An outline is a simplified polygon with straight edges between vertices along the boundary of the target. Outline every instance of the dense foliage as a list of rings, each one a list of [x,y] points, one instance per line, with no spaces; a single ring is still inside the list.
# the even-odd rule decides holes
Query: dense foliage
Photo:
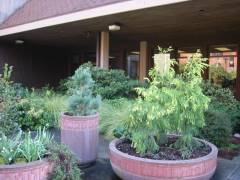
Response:
[[[120,137],[123,133],[124,128],[123,127],[123,122],[128,116],[133,104],[134,100],[130,100],[125,98],[120,98],[122,99],[104,100],[100,108],[100,132],[108,138],[113,138],[113,134],[112,134],[114,131],[114,136]]]
[[[183,74],[176,75],[173,69],[169,67],[169,71],[164,74],[159,74],[157,69],[151,70],[150,75],[151,79],[150,83],[150,87],[145,89],[143,88],[138,89],[139,97],[137,101],[134,105],[131,112],[130,117],[125,123],[126,130],[130,137],[132,144],[138,153],[143,154],[147,152],[155,153],[159,148],[159,144],[166,143],[167,135],[170,132],[174,132],[182,135],[174,145],[174,146],[182,151],[183,158],[189,157],[194,147],[193,135],[197,133],[198,129],[204,126],[204,111],[208,108],[209,98],[203,94],[201,86],[202,80],[201,74],[205,66],[204,60],[202,58],[200,53],[196,53],[185,66]]]
[[[200,132],[201,136],[199,137],[204,138],[213,143],[218,147],[224,147],[229,144],[230,138],[232,134],[232,130],[231,121],[229,115],[223,111],[215,110],[210,108],[209,110],[205,112],[205,120],[206,126],[200,130],[201,134]]]
[[[3,133],[0,137],[0,158],[2,163],[5,164],[11,164],[19,162],[19,161],[24,162],[30,162],[38,160],[46,156],[47,152],[47,143],[48,143],[52,140],[52,136],[48,134],[45,130],[39,130],[36,135],[35,138],[32,138],[30,133],[24,133],[20,132],[13,138],[6,137]]]
[[[19,129],[18,121],[19,113],[16,107],[16,105],[19,101],[19,100],[25,96],[26,92],[26,90],[18,84],[13,83],[10,79],[12,74],[13,68],[12,66],[8,66],[8,64],[5,64],[3,71],[3,75],[0,75],[0,133],[3,133],[7,135],[12,133],[16,133]]]
[[[123,70],[108,70],[97,67],[94,67],[91,63],[87,63],[82,65],[82,67],[87,68],[89,68],[91,72],[93,80],[95,81],[95,83],[92,90],[94,95],[98,95],[98,94],[104,99],[112,99],[125,97],[129,98],[136,97],[136,93],[135,88],[140,86],[139,82],[136,80],[132,80],[128,77],[125,75]],[[71,80],[69,81],[70,80],[66,81],[62,81],[62,86],[59,88],[63,90],[68,88],[65,87],[71,85]]]
[[[0,75],[0,132],[7,135],[17,133],[20,128],[24,130],[36,130],[40,128],[47,127],[45,128],[53,127],[57,127],[60,115],[60,113],[66,110],[66,96],[57,94],[52,90],[48,88],[44,88],[41,90],[35,91],[33,88],[32,90],[22,87],[21,84],[14,83],[11,79],[11,75],[13,71],[13,67],[5,64],[3,72],[3,75]]]
[[[211,101],[210,105],[211,109],[222,112],[228,114],[228,115],[230,119],[230,123],[232,124],[232,128],[234,133],[239,133],[240,131],[240,104],[235,98],[232,91],[231,90],[227,88],[223,88],[217,85],[214,85],[208,81],[202,84],[204,94],[210,97]],[[208,128],[207,125],[206,128]]]
[[[223,87],[228,87],[233,86],[235,82],[236,76],[237,75],[236,72],[232,71],[234,72],[227,72],[222,66],[212,65],[209,68],[209,77],[212,83],[214,83],[216,85],[221,85]]]
[[[94,84],[94,81],[92,80],[91,73],[89,69],[90,68],[79,67],[75,72],[71,79],[71,84],[70,89],[71,95],[69,98],[69,113],[79,116],[84,116],[96,114],[100,105],[101,100],[100,96],[94,96],[92,93],[92,88]]]
[[[22,99],[17,103],[16,107],[19,113],[19,116],[18,121],[22,129],[27,130],[36,130],[41,127],[44,127],[48,128],[53,127],[58,127],[58,123],[61,112],[64,112],[66,109],[66,97],[57,94],[52,91],[47,89],[47,90],[39,92],[35,91],[29,92],[26,97]]]
[[[79,168],[78,167],[77,160],[73,154],[66,146],[62,144],[60,145],[56,143],[51,143],[53,144],[49,144],[48,149],[50,153],[49,158],[53,163],[54,161],[54,169],[52,173],[50,175],[50,179],[53,180],[81,180],[81,172]]]

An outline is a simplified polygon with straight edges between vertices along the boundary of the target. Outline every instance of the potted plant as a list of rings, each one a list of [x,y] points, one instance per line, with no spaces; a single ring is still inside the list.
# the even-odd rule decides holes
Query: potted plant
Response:
[[[71,96],[69,97],[69,101],[68,112],[62,114],[61,119],[61,141],[75,153],[81,165],[86,165],[95,161],[97,157],[98,140],[99,128],[99,117],[98,110],[101,100],[100,96],[93,96],[92,89],[94,82],[92,79],[91,74],[89,68],[80,67],[80,68],[76,70],[74,75],[71,78],[70,88]]]
[[[0,137],[0,180],[20,179],[25,180],[29,179],[40,180],[54,179],[58,179],[81,180],[81,172],[79,168],[76,160],[72,153],[65,147],[54,142],[52,136],[44,130],[39,129],[34,136],[33,138],[33,134],[20,132],[13,138],[8,137],[3,134]]]
[[[36,137],[32,138],[30,133],[20,133],[14,138],[10,138],[2,134],[0,137],[0,179],[29,179],[44,180],[48,178],[48,174],[53,170],[53,163],[47,159],[48,153],[47,144],[53,139],[50,135],[44,131],[38,131]]]
[[[185,66],[183,74],[176,74],[172,67],[173,61],[169,63],[168,71],[160,71],[155,68],[149,72],[151,79],[149,87],[145,89],[142,88],[138,89],[139,97],[134,105],[128,118],[124,122],[124,133],[123,138],[114,140],[109,144],[110,154],[110,159],[113,169],[118,176],[125,180],[136,179],[140,180],[174,179],[197,179],[206,180],[211,178],[215,171],[217,164],[217,155],[218,151],[215,145],[200,139],[194,138],[200,128],[204,126],[204,111],[208,108],[209,98],[202,93],[201,84],[202,79],[201,75],[204,68],[206,66],[200,53],[196,53]]]

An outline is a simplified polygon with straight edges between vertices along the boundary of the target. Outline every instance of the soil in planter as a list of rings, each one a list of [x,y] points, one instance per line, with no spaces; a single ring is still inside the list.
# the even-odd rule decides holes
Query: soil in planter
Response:
[[[122,152],[132,156],[145,158],[157,160],[182,160],[181,151],[170,146],[176,142],[177,138],[169,138],[168,143],[160,146],[159,150],[160,151],[154,154],[152,153],[146,153],[146,154],[142,156],[138,153],[136,151],[131,145],[131,141],[127,140],[125,140],[117,145],[117,149]],[[200,146],[195,148],[192,153],[189,159],[193,159],[201,157],[208,155],[211,151],[211,147],[201,142],[200,141],[201,145]]]

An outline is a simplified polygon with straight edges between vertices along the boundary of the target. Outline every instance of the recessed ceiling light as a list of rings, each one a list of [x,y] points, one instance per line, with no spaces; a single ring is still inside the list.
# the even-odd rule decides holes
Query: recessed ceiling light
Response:
[[[186,52],[182,50],[178,50],[178,53],[184,53]]]
[[[226,47],[217,47],[213,49],[223,52],[226,51],[231,51],[231,49]]]
[[[109,56],[109,59],[115,59],[117,57],[111,56]]]
[[[138,55],[141,53],[137,51],[133,51],[130,53]]]
[[[109,27],[108,27],[110,31],[119,31],[121,29],[120,25],[116,24],[111,24],[113,25],[109,25]]]
[[[20,44],[24,44],[24,41],[19,39],[17,40],[15,40],[15,44],[18,44],[16,45]]]

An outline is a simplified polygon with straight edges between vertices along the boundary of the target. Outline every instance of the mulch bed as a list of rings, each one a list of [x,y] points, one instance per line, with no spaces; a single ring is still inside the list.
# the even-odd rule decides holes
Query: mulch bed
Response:
[[[138,153],[136,151],[131,145],[131,143],[129,140],[125,140],[118,144],[117,147],[118,150],[129,155],[137,157],[146,158],[156,160],[183,160],[181,151],[170,146],[176,142],[177,138],[169,138],[168,143],[160,146],[159,151],[156,153],[155,154],[151,153],[146,153],[146,154],[142,156]],[[201,157],[208,155],[211,151],[211,147],[201,142],[201,146],[198,147],[194,149],[194,150],[189,158],[189,159],[193,159]]]

